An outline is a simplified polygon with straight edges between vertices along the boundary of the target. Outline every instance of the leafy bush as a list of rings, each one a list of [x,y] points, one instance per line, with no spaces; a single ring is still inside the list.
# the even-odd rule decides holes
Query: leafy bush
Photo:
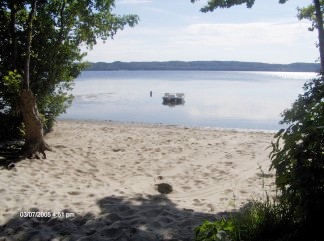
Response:
[[[0,81],[0,121],[1,125],[0,132],[0,140],[12,139],[17,137],[21,137],[21,126],[22,120],[18,113],[17,99],[21,86],[21,80],[22,76],[15,71],[9,71],[6,75],[2,76],[2,81]]]
[[[224,217],[219,220],[212,222],[206,221],[200,226],[195,229],[195,237],[197,241],[218,241],[237,240],[252,241],[265,240],[263,241],[272,240],[289,240],[289,236],[292,235],[292,229],[291,221],[292,217],[284,205],[274,202],[270,202],[268,198],[268,202],[251,201],[237,213],[228,217]]]
[[[321,236],[321,230],[320,223],[314,221],[323,219],[324,209],[323,210],[324,202],[324,78],[322,74],[304,85],[305,93],[298,98],[293,104],[291,109],[285,110],[283,114],[283,124],[288,124],[289,128],[280,130],[276,135],[277,139],[276,143],[272,143],[273,149],[270,155],[272,162],[272,168],[276,168],[276,184],[281,193],[280,197],[281,201],[287,204],[293,213],[296,221],[300,226],[299,230],[311,240],[309,235],[312,235],[315,240]]]
[[[214,221],[215,222],[206,221],[200,226],[195,229],[195,236],[197,241],[207,241],[220,240],[224,241],[226,240],[230,240],[230,236],[237,234],[237,230],[235,230],[238,226],[234,225],[233,220],[235,221],[235,219],[230,219],[228,220],[224,218],[220,219],[222,220]]]

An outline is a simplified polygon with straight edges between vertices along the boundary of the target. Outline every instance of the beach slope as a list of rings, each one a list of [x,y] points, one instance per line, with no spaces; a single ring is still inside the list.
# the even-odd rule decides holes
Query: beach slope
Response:
[[[270,190],[274,180],[273,175],[267,175],[270,164],[268,147],[273,139],[273,133],[251,132],[241,132],[233,130],[217,130],[158,125],[130,124],[107,122],[59,121],[53,132],[47,135],[46,140],[54,150],[47,153],[47,159],[28,159],[18,162],[12,170],[0,169],[0,238],[11,240],[192,240],[194,236],[194,228],[204,220],[212,220],[225,214],[239,209],[250,199],[259,199],[264,197],[264,190]],[[172,186],[170,194],[161,194],[158,187],[162,182]],[[26,218],[37,214],[42,217]]]

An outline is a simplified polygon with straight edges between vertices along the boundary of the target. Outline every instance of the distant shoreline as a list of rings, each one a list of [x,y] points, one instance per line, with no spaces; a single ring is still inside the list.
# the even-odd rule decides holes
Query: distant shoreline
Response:
[[[125,62],[117,61],[112,63],[100,62],[94,63],[89,61],[89,67],[84,71],[118,71],[122,70],[135,71],[263,71],[286,72],[318,72],[320,68],[320,65],[315,63],[302,63],[280,64],[272,64],[256,62],[225,61],[191,61],[187,62],[183,61],[150,62]]]

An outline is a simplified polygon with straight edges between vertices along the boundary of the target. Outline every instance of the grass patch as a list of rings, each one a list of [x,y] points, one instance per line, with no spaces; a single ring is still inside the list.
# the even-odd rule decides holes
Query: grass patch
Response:
[[[206,221],[195,229],[195,239],[198,241],[223,241],[236,240],[243,241],[261,240],[265,241],[276,240],[292,240],[294,227],[292,226],[293,216],[289,214],[288,209],[282,204],[277,203],[268,199],[267,202],[251,201],[241,209],[238,213],[232,214],[226,217],[223,217],[213,222]]]

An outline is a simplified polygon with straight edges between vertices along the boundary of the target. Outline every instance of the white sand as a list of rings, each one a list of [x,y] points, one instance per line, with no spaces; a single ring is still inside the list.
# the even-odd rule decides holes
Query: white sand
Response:
[[[258,199],[264,197],[264,189],[268,190],[273,182],[273,177],[261,179],[260,166],[267,174],[270,163],[268,156],[270,151],[269,147],[274,135],[270,133],[245,132],[152,125],[126,124],[106,122],[60,121],[52,132],[45,138],[54,150],[47,153],[47,159],[27,159],[17,163],[13,170],[0,169],[0,226],[0,237],[11,240],[190,240],[194,238],[194,228],[204,220],[217,218],[225,211],[229,212],[240,208],[250,199]],[[24,211],[37,210],[44,216],[43,212],[64,212],[66,216],[73,212],[76,217],[62,218],[29,218],[19,217],[19,212]],[[155,185],[159,183],[167,183],[173,186],[173,192],[164,196],[158,192]]]

